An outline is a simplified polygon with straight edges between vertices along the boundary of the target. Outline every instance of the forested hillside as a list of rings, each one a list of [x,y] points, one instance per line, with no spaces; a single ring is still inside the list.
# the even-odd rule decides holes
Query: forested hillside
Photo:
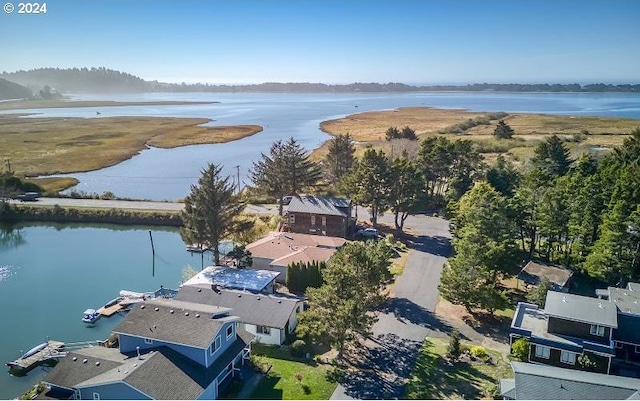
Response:
[[[36,92],[46,86],[63,93],[70,92],[143,92],[152,90],[151,84],[138,77],[122,72],[99,67],[101,68],[76,68],[70,69],[48,68],[35,69],[26,71],[21,70],[9,73],[3,72],[0,77],[4,78],[28,87]]]
[[[484,91],[517,92],[631,92],[640,93],[640,84],[608,84],[602,83],[581,85],[577,83],[567,84],[522,84],[514,83],[504,84],[478,83],[466,85],[430,85],[414,86],[401,83],[356,83],[336,85],[309,82],[293,83],[270,82],[257,84],[239,85],[214,85],[203,83],[188,84],[184,83],[165,83],[154,81],[147,81],[131,74],[100,67],[66,69],[54,68],[44,68],[1,73],[1,77],[28,87],[35,93],[47,86],[58,92],[204,92],[290,92],[303,93],[307,92],[326,93],[378,92],[455,91],[477,92]]]
[[[27,88],[5,79],[0,78],[0,100],[17,99],[32,98],[32,92]]]

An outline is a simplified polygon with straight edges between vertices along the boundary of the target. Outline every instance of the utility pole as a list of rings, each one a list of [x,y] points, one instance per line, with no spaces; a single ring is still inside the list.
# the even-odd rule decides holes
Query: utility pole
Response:
[[[239,194],[240,192],[240,166],[238,165],[236,165],[237,175],[237,190]]]

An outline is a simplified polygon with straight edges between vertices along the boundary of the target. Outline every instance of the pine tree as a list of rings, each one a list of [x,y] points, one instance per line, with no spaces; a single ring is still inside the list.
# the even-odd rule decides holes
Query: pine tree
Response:
[[[515,133],[513,129],[507,124],[503,120],[499,120],[499,121],[494,131],[493,135],[499,139],[511,139]]]
[[[324,169],[327,174],[327,179],[331,184],[335,184],[346,174],[351,170],[354,162],[355,146],[348,132],[346,135],[342,135],[334,136],[329,142],[329,148],[327,156],[323,164]]]

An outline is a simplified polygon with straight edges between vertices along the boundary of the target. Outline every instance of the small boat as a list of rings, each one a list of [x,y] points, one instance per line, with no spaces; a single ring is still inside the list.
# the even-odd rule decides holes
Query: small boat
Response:
[[[48,345],[48,341],[43,343],[42,343],[34,347],[22,355],[20,359],[25,359],[35,354],[43,349]]]
[[[94,309],[88,309],[84,311],[82,319],[83,322],[86,323],[92,324],[96,322],[101,316],[101,314]]]
[[[188,244],[187,246],[186,244],[186,249],[188,252],[201,253],[205,252],[205,251],[209,250],[209,248],[202,244]]]

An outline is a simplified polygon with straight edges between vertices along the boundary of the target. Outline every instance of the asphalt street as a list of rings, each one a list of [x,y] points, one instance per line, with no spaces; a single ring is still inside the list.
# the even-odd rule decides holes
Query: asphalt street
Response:
[[[405,385],[413,369],[420,348],[426,336],[445,336],[450,329],[447,324],[436,318],[434,312],[438,299],[438,286],[443,265],[451,251],[448,222],[444,219],[422,215],[408,217],[405,226],[406,230],[414,233],[413,243],[415,247],[410,253],[403,274],[397,278],[392,295],[379,312],[377,321],[373,328],[373,335],[359,351],[364,360],[356,373],[349,373],[336,388],[331,399],[396,399],[402,397]],[[381,218],[381,222],[392,223],[392,216],[386,215]],[[366,219],[366,212],[359,210],[359,218]]]

